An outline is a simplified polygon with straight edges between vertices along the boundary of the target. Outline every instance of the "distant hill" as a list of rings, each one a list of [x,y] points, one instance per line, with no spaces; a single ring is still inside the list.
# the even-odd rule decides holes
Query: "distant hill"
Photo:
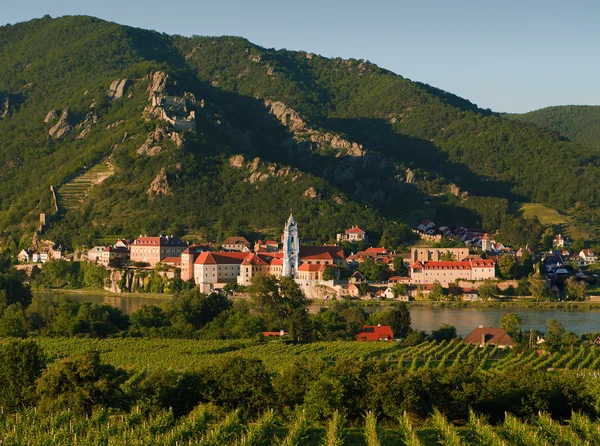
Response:
[[[522,114],[516,114],[508,115],[510,118],[534,124],[540,127],[549,129],[557,132],[565,136],[571,141],[575,142],[600,152],[600,106],[579,106],[571,105],[569,106],[553,106]]]
[[[37,237],[48,238],[76,247],[111,237],[163,233],[214,240],[238,233],[278,236],[291,208],[300,225],[301,237],[323,243],[349,225],[359,225],[393,248],[412,237],[407,225],[424,216],[449,224],[479,225],[492,230],[513,217],[512,201],[535,201],[557,210],[590,216],[597,214],[599,163],[594,149],[565,140],[554,132],[481,109],[466,100],[430,86],[406,79],[362,60],[329,59],[311,53],[264,49],[242,38],[172,36],[110,23],[90,17],[58,17],[0,27],[0,232],[4,245],[14,250],[28,246],[44,211],[51,221]],[[177,130],[193,112],[196,130]],[[153,97],[164,101],[153,105]]]

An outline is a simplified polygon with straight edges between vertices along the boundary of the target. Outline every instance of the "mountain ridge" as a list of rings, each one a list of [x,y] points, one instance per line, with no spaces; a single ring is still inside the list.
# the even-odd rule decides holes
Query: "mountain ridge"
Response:
[[[6,187],[0,193],[0,229],[5,242],[24,247],[38,223],[37,214],[53,209],[48,187],[57,185],[110,154],[116,173],[88,193],[77,211],[65,211],[49,226],[47,234],[72,246],[87,244],[107,234],[132,235],[140,233],[201,233],[203,237],[216,240],[226,234],[280,227],[290,207],[298,215],[304,237],[325,242],[346,226],[360,223],[377,235],[398,244],[411,238],[404,224],[422,214],[455,223],[478,224],[490,229],[500,227],[504,218],[513,218],[510,200],[535,200],[565,211],[594,213],[596,190],[589,178],[597,178],[598,160],[593,152],[530,124],[511,121],[450,93],[406,79],[364,61],[325,58],[311,53],[264,49],[242,38],[170,36],[82,16],[53,19],[46,18],[0,28],[0,92],[9,97],[8,113],[0,122],[0,175]],[[196,132],[175,132],[169,123],[147,117],[149,76],[160,71],[170,79],[169,88],[176,97],[188,92],[196,98]],[[81,140],[73,132],[61,139],[47,138],[50,124],[43,122],[49,111],[70,109],[74,127],[90,128]],[[114,100],[107,93],[116,79],[130,82],[124,97]],[[292,183],[271,174],[279,169],[295,169],[302,174]],[[231,158],[242,154],[245,165],[260,160],[254,172],[231,166]],[[159,178],[172,195],[148,194],[149,187]],[[138,152],[146,141],[158,153]],[[563,182],[551,174],[569,169]],[[173,135],[185,142],[178,146]]]

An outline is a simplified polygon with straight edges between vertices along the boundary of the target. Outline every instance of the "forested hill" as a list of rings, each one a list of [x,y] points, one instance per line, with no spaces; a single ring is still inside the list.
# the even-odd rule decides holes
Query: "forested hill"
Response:
[[[509,200],[537,201],[562,211],[593,209],[598,192],[598,159],[594,150],[564,140],[557,134],[528,123],[506,119],[449,93],[412,81],[361,60],[327,59],[311,53],[264,49],[238,37],[175,37],[84,17],[42,18],[0,28],[0,205],[0,229],[5,245],[14,248],[28,246],[38,225],[40,212],[49,212],[52,221],[42,236],[74,246],[93,243],[102,237],[162,233],[196,236],[213,240],[236,233],[278,234],[291,208],[298,219],[302,236],[322,243],[348,225],[361,225],[393,247],[411,235],[403,223],[426,215],[453,224],[481,225],[491,229],[509,217]],[[194,111],[197,131],[175,131],[150,104],[154,93],[187,100],[186,114]],[[57,212],[50,186],[55,188]]]
[[[568,106],[555,106],[545,108],[522,114],[517,114],[509,115],[510,118],[526,122],[532,123],[540,127],[549,129],[557,132],[565,136],[571,141],[575,142],[593,149],[600,152],[600,106],[578,106],[570,105]]]

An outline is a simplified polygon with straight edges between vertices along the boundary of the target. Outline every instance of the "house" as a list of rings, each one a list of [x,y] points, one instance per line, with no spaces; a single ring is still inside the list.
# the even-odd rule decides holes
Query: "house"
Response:
[[[99,263],[102,259],[102,255],[106,247],[102,246],[96,246],[87,251],[87,260],[90,262],[95,263]]]
[[[116,243],[112,246],[115,248],[124,248],[128,250],[129,250],[129,248],[130,244],[128,240],[120,239],[118,239]]]
[[[313,280],[323,280],[323,273],[326,268],[326,264],[312,264],[304,263],[297,269],[297,279],[302,281]]]
[[[379,257],[384,257],[388,255],[388,251],[385,248],[381,247],[370,247],[365,250],[365,253],[370,256],[378,258]]]
[[[42,263],[46,263],[51,257],[48,249],[42,249],[42,250],[34,252],[32,255],[32,261],[35,263],[41,262]]]
[[[289,335],[287,334],[289,333],[283,330],[279,330],[281,331],[262,332],[262,335],[265,337],[281,337]]]
[[[347,294],[353,297],[358,297],[360,293],[360,291],[357,285],[353,283],[351,283],[347,288],[346,290]]]
[[[337,246],[326,245],[324,246],[300,246],[299,253],[299,258],[302,263],[313,264],[319,264],[334,265],[343,268],[347,267],[346,260],[343,249]]]
[[[457,280],[480,281],[495,278],[495,263],[488,259],[471,259],[463,261],[440,261],[422,262],[418,261],[411,265],[411,283],[424,285],[438,282],[444,287],[454,284]]]
[[[349,281],[352,283],[357,283],[364,282],[365,280],[365,278],[363,274],[358,271],[356,271],[350,276]]]
[[[113,260],[117,260],[122,263],[126,261],[129,257],[130,252],[128,248],[121,247],[117,248],[109,246],[107,246],[103,251],[101,255],[100,263],[105,266],[108,266]]]
[[[418,227],[418,230],[424,233],[434,233],[436,225],[433,221],[429,220],[424,220],[419,223]]]
[[[269,240],[263,242],[262,240],[258,240],[255,244],[254,247],[254,251],[257,252],[274,252],[278,251],[279,247],[279,245],[277,241]]]
[[[63,249],[62,245],[57,245],[57,246],[50,249],[49,252],[50,258],[56,260],[61,260],[63,255]]]
[[[558,235],[554,237],[553,242],[552,244],[553,248],[564,248],[570,245],[564,237],[560,234],[558,234]]]
[[[594,341],[594,345],[599,346],[600,346],[600,335],[599,337],[598,335]]]
[[[194,277],[194,263],[197,258],[202,252],[206,252],[210,251],[210,247],[202,245],[190,245],[187,249],[182,252],[180,256],[181,262],[180,266],[181,270],[180,276],[183,281],[188,281]]]
[[[187,243],[176,237],[170,236],[163,236],[153,237],[141,236],[130,245],[130,258],[132,262],[148,263],[150,266],[154,266],[166,257],[179,257],[189,246]]]
[[[481,300],[478,294],[477,289],[473,288],[469,288],[471,289],[462,289],[461,292],[461,299],[464,301],[477,301]]]
[[[595,250],[589,249],[584,249],[579,252],[579,257],[584,264],[587,265],[595,263],[598,261],[598,257],[594,251]]]
[[[360,228],[356,226],[354,226],[346,230],[342,233],[337,233],[336,238],[337,242],[342,242],[346,241],[349,242],[354,243],[362,241],[362,242],[366,243],[368,242],[368,238],[365,231]]]
[[[464,339],[464,343],[474,345],[478,345],[481,347],[488,345],[492,345],[501,348],[512,347],[514,344],[512,340],[503,328],[487,328],[480,326],[475,329]]]
[[[222,246],[225,251],[250,252],[251,243],[244,237],[227,237],[222,243]]]
[[[383,326],[379,325],[377,326],[363,326],[361,330],[357,336],[357,341],[382,341],[389,342],[393,341],[393,333],[390,326]]]
[[[29,263],[32,259],[32,252],[28,250],[23,249],[17,256],[17,260],[21,263]]]

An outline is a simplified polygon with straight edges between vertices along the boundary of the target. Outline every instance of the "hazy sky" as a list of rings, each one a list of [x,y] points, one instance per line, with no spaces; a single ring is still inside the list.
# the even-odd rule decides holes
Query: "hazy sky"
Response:
[[[462,96],[483,107],[497,111],[524,112],[552,105],[577,104],[600,104],[600,1],[594,0],[471,0],[362,0],[306,0],[302,1],[270,0],[118,0],[0,0],[0,24],[14,23],[49,14],[53,16],[85,14],[128,25],[181,35],[240,35],[264,47],[307,51],[330,57],[366,59],[413,80],[424,82]]]

